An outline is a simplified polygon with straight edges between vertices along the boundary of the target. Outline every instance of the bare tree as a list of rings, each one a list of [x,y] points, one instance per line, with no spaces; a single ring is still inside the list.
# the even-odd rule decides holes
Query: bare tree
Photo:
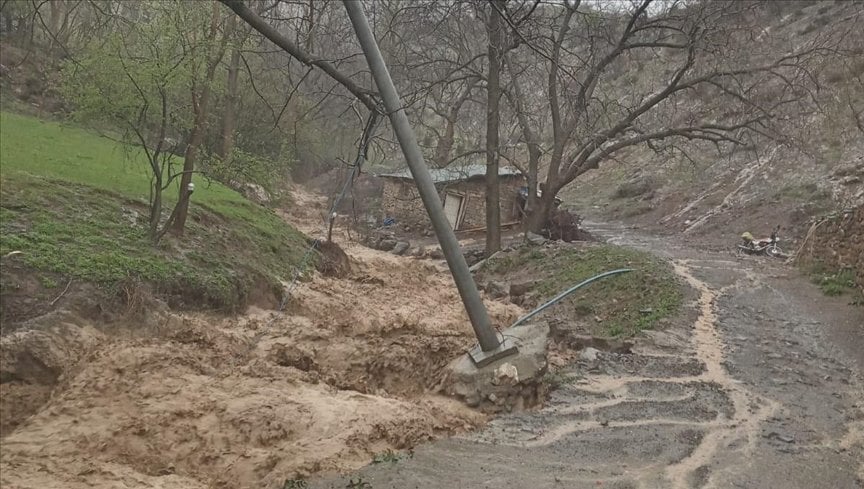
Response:
[[[544,5],[534,11],[531,21],[520,26],[511,16],[506,19],[515,37],[524,41],[519,53],[510,58],[514,77],[523,76],[517,65],[542,62],[548,75],[545,82],[545,93],[524,89],[517,79],[507,96],[518,115],[530,161],[540,153],[524,111],[534,97],[543,97],[547,102],[546,117],[551,121],[551,146],[541,166],[545,166],[544,190],[534,206],[530,206],[529,229],[539,231],[546,225],[558,191],[581,175],[623,150],[639,145],[661,148],[681,140],[709,142],[719,148],[750,143],[752,137],[781,137],[770,125],[779,108],[796,102],[808,81],[807,60],[823,52],[822,45],[808,44],[780,57],[762,59],[758,64],[741,64],[729,51],[749,44],[745,37],[755,30],[746,25],[747,15],[760,5],[747,2],[657,2],[642,0],[626,8],[617,3],[602,11],[600,3],[583,7],[579,1],[569,0],[555,6]],[[650,76],[628,77],[627,72],[639,67],[654,68]],[[692,95],[702,93],[701,101],[693,103]]]
[[[488,53],[486,128],[486,241],[485,245],[487,256],[501,249],[499,166],[499,141],[500,113],[499,104],[501,96],[500,80],[504,46],[504,32],[503,11],[505,4],[505,0],[492,0],[487,21]]]

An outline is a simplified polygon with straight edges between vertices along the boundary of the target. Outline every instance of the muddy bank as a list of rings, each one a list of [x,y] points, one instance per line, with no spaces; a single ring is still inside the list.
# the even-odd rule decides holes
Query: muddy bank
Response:
[[[285,480],[325,471],[342,471],[358,468],[383,451],[408,448],[435,437],[471,429],[486,421],[483,415],[429,390],[439,379],[440,369],[475,341],[449,274],[433,262],[415,260],[348,246],[352,270],[344,279],[319,275],[295,289],[285,314],[254,310],[238,319],[204,315],[170,315],[140,334],[133,323],[106,333],[84,321],[61,321],[36,329],[15,331],[3,337],[2,391],[4,432],[0,481],[4,487],[116,487],[120,485],[167,487],[281,487]],[[488,302],[490,313],[497,324],[509,324],[522,312],[517,306]]]

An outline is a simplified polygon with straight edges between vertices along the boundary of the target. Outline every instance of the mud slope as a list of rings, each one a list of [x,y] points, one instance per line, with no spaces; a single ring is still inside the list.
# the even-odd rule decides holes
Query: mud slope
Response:
[[[1,440],[0,483],[9,488],[146,487],[183,488],[208,487],[281,487],[285,480],[322,471],[355,469],[369,462],[376,452],[410,447],[440,435],[463,431],[485,422],[483,416],[455,402],[428,393],[443,365],[473,343],[473,336],[448,273],[431,263],[348,247],[352,271],[342,280],[317,275],[295,289],[286,314],[258,311],[233,319],[200,315],[170,316],[146,334],[82,332],[96,330],[67,323],[35,333],[22,331],[3,338],[4,372],[16,372],[1,384],[4,396],[17,388],[19,405],[7,403],[3,410],[17,415],[21,424]],[[512,322],[521,312],[517,307],[489,301],[490,314],[501,324]],[[54,377],[38,380],[23,358],[48,365]],[[24,387],[39,384],[42,401],[33,402]],[[93,341],[68,341],[83,336]]]

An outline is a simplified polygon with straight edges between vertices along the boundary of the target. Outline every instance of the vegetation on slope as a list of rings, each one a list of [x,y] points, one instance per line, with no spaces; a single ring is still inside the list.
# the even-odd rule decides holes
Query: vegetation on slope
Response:
[[[98,284],[102,290],[119,293],[133,285],[143,285],[176,306],[235,310],[243,308],[255,293],[274,299],[278,291],[278,279],[288,277],[299,262],[305,243],[305,237],[279,219],[272,211],[251,203],[236,192],[216,183],[197,181],[190,222],[184,236],[166,240],[155,248],[147,238],[147,205],[148,177],[141,152],[89,132],[10,113],[1,113],[0,164],[2,168],[0,206],[0,251],[4,256],[16,250],[22,254],[4,258],[4,268],[18,260],[39,273],[44,288],[61,287],[70,279]],[[4,277],[2,288],[4,300],[16,290],[15,277]]]
[[[589,243],[580,243],[552,248],[522,248],[493,258],[487,266],[487,273],[516,283],[530,278],[526,306],[532,307],[543,303],[568,288],[597,274],[619,268],[633,268],[633,272],[606,278],[586,286],[551,309],[552,316],[581,321],[592,335],[620,337],[632,336],[643,330],[655,328],[661,320],[670,316],[680,308],[683,299],[682,286],[668,263],[650,254],[614,245]]]

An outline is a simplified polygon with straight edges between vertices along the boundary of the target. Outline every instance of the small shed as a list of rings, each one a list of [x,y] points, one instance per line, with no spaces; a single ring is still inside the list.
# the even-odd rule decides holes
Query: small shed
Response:
[[[454,230],[481,229],[485,227],[485,182],[486,164],[471,164],[430,170],[448,219]],[[383,219],[393,218],[398,223],[417,228],[427,228],[431,225],[410,171],[406,169],[398,172],[379,174],[383,181],[381,206]],[[519,189],[525,185],[525,178],[519,170],[511,167],[499,166],[500,205],[502,226],[520,220]]]

